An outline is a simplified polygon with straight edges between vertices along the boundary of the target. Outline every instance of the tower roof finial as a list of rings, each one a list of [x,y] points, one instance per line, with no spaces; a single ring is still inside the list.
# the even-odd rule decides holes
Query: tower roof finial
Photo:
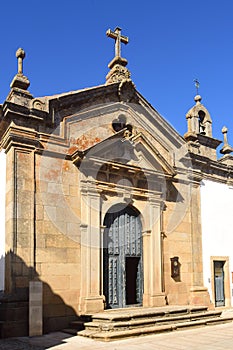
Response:
[[[194,98],[195,102],[197,103],[195,104],[200,104],[202,99],[202,98],[199,94],[199,90],[200,84],[198,80],[199,79],[194,79],[195,86],[196,90],[196,94]]]
[[[194,79],[195,86],[196,90],[196,95],[199,95],[199,90],[200,84],[198,80],[199,79]]]

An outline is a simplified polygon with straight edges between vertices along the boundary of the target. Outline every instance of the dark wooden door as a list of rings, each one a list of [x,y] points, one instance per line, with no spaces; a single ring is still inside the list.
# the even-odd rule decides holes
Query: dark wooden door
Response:
[[[142,304],[143,275],[142,256],[142,230],[141,221],[138,212],[131,207],[125,207],[117,206],[106,215],[104,225],[106,226],[104,234],[104,292],[106,299],[106,308],[123,308],[129,306]]]
[[[214,261],[214,272],[215,298],[215,306],[225,306],[225,300],[224,281],[224,261]]]

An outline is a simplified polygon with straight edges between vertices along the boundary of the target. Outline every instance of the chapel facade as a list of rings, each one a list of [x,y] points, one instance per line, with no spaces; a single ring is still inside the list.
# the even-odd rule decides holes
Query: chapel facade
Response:
[[[4,191],[6,199],[2,236],[4,240],[4,253],[1,258],[2,280],[0,303],[0,312],[2,324],[2,336],[23,335],[28,334],[30,294],[36,286],[41,286],[42,299],[33,305],[35,312],[42,309],[43,333],[67,327],[70,321],[81,315],[89,315],[108,309],[173,305],[205,305],[211,308],[218,306],[216,295],[223,291],[225,306],[231,306],[231,253],[203,251],[210,234],[207,225],[204,231],[202,222],[208,203],[204,185],[212,183],[231,188],[233,175],[232,148],[228,145],[226,128],[224,134],[223,157],[218,161],[216,150],[221,142],[212,136],[212,120],[199,95],[195,96],[195,105],[186,113],[187,133],[182,137],[147,101],[136,89],[127,66],[127,60],[121,57],[120,44],[128,42],[128,38],[121,35],[120,27],[106,33],[116,41],[115,58],[110,62],[105,84],[96,87],[44,97],[33,97],[28,89],[30,83],[23,71],[24,50],[19,49],[16,54],[18,61],[18,72],[13,79],[9,94],[0,108],[0,128],[1,166],[6,174]],[[215,278],[218,269],[226,275],[217,294]],[[218,263],[208,268],[209,260]]]

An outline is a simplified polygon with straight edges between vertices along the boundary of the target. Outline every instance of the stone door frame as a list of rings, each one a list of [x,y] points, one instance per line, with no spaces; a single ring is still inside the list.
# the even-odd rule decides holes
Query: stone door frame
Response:
[[[162,274],[161,227],[161,213],[163,209],[163,204],[160,193],[154,193],[150,197],[139,199],[137,198],[129,199],[128,194],[123,195],[119,199],[119,194],[116,190],[116,195],[108,194],[106,190],[102,190],[96,186],[96,182],[91,178],[83,178],[80,180],[81,208],[81,286],[79,304],[79,312],[82,314],[89,314],[98,312],[104,310],[105,300],[103,293],[103,248],[102,250],[104,227],[104,218],[110,207],[122,201],[133,201],[133,205],[141,214],[143,244],[143,279],[144,281],[143,306],[147,307],[160,306],[165,305],[165,295],[162,289]]]
[[[231,298],[230,279],[229,259],[229,256],[212,256],[210,257],[211,269],[211,279],[212,299],[214,305],[215,303],[215,284],[214,277],[215,279],[214,270],[214,262],[217,261],[224,262],[223,268],[224,274],[224,282],[225,302],[225,307],[230,307],[231,305]]]

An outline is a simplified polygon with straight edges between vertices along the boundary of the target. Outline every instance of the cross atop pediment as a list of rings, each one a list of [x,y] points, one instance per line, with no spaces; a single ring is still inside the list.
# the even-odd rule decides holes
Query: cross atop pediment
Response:
[[[121,29],[122,28],[116,27],[114,31],[108,29],[106,33],[107,36],[114,39],[115,41],[115,56],[112,60],[107,66],[111,69],[110,70],[106,77],[106,84],[114,83],[119,82],[126,80],[130,80],[130,73],[126,66],[128,62],[127,59],[121,57],[121,43],[127,44],[129,42],[129,38],[125,36],[121,35]]]
[[[116,27],[114,31],[108,29],[106,33],[107,36],[114,39],[115,41],[115,57],[121,57],[121,43],[127,44],[129,42],[129,38],[125,36],[121,35],[121,28],[117,27]]]

